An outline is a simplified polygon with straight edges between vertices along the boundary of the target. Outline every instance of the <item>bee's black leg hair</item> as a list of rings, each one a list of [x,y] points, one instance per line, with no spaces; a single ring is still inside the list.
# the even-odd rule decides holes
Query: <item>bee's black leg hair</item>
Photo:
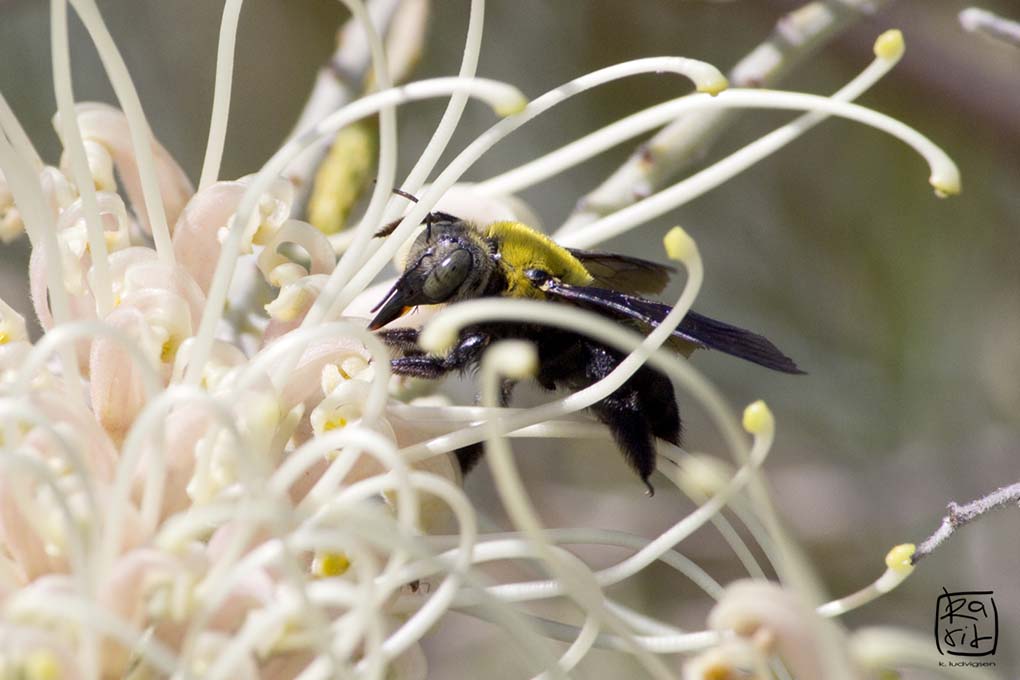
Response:
[[[664,375],[652,369],[643,368],[632,380],[637,380],[642,409],[655,436],[675,445],[679,446],[682,434],[682,426],[677,403],[671,381]]]
[[[404,355],[419,355],[424,353],[418,344],[418,340],[420,333],[419,329],[413,328],[399,328],[377,331],[376,336],[386,345]]]
[[[492,338],[489,333],[479,332],[462,336],[455,347],[445,356],[426,355],[415,345],[418,353],[391,359],[391,369],[395,374],[430,379],[437,379],[454,370],[463,370],[480,359],[481,354],[489,344]]]
[[[512,392],[516,385],[516,381],[505,379],[501,382],[500,399],[501,406],[505,407],[509,406],[510,401],[512,397]]]
[[[654,488],[649,480],[656,467],[655,436],[679,445],[681,424],[672,385],[666,376],[648,367],[642,367],[623,385],[605,399],[591,406],[592,413],[609,428],[616,442],[630,465],[638,474],[647,487],[649,496],[654,495]],[[597,343],[585,343],[587,354],[584,364],[586,377],[592,383],[605,377],[617,367],[621,359],[619,354]]]
[[[649,478],[656,468],[656,454],[653,435],[649,422],[641,408],[641,400],[637,390],[625,385],[608,397],[590,407],[593,414],[608,427],[614,439],[630,465],[638,474],[646,486],[650,497],[655,492]]]
[[[488,333],[482,332],[470,333],[462,336],[452,351],[445,356],[432,356],[421,353],[421,349],[417,345],[418,331],[414,329],[396,329],[392,331],[383,331],[387,336],[382,338],[385,343],[401,351],[408,352],[404,348],[409,345],[417,353],[391,359],[391,368],[395,374],[430,379],[437,379],[454,370],[463,370],[479,360],[481,355],[491,342],[492,336]],[[482,443],[478,442],[455,451],[462,473],[466,475],[478,463],[484,452]],[[502,383],[501,400],[505,406],[513,385],[509,380]]]
[[[463,474],[465,475],[477,465],[484,453],[484,445],[481,441],[461,448],[455,452]],[[501,384],[500,402],[503,407],[509,406],[512,391],[517,382],[509,380],[503,380]]]
[[[437,357],[420,354],[393,358],[390,363],[392,372],[397,375],[416,377],[424,379],[437,379],[443,377],[452,370],[445,362],[442,357]]]

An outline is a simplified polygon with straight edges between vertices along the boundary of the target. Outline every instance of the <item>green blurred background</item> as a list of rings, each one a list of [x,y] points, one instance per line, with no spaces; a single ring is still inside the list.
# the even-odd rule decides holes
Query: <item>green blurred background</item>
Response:
[[[902,28],[908,48],[902,63],[860,102],[901,119],[942,145],[963,170],[964,194],[941,201],[929,190],[924,163],[902,143],[845,121],[829,121],[743,175],[675,212],[607,246],[612,250],[660,258],[662,234],[679,223],[697,239],[707,270],[698,310],[765,333],[809,370],[807,377],[782,376],[719,356],[697,355],[694,362],[721,387],[735,408],[764,397],[778,417],[778,439],[766,466],[779,506],[834,597],[856,590],[881,573],[884,553],[895,543],[921,540],[937,526],[948,500],[967,501],[1020,477],[1020,52],[961,31],[956,16],[965,2],[900,0],[864,19],[808,60],[783,85],[790,89],[829,94],[870,62],[873,38],[888,28]],[[479,74],[512,81],[531,96],[597,67],[636,57],[671,54],[705,59],[726,70],[768,35],[776,19],[798,3],[778,0],[735,2],[494,0],[489,5]],[[231,116],[222,177],[255,172],[288,132],[346,14],[339,2],[263,0],[245,4],[240,26]],[[99,1],[156,133],[196,180],[206,138],[221,1]],[[902,624],[929,636],[940,590],[994,590],[1001,618],[997,672],[1012,677],[1020,664],[1020,512],[1012,507],[967,528],[930,559],[895,593],[844,618],[847,625]],[[651,537],[693,507],[659,480],[659,493],[650,501],[609,444],[526,441],[515,447],[548,525],[619,528]],[[482,179],[525,161],[621,116],[688,91],[686,80],[642,75],[578,97],[526,127],[478,162],[469,179]],[[45,156],[56,159],[46,2],[0,3],[0,87]],[[615,597],[687,627],[702,628],[710,602],[665,567],[652,567],[643,577],[611,591]],[[461,677],[506,648],[495,630],[454,615],[426,645],[435,677]],[[633,145],[625,145],[522,194],[550,228],[562,222],[577,200],[627,157]],[[456,73],[468,15],[467,1],[436,1],[418,77]],[[438,101],[411,106],[400,113],[401,168],[409,169],[445,107]],[[81,26],[72,22],[76,97],[115,101]],[[741,576],[739,564],[713,530],[705,529],[680,547],[722,582]],[[789,114],[754,112],[741,118],[708,155],[715,159],[789,119]],[[3,297],[25,309],[27,243],[4,246]],[[681,395],[689,449],[725,453],[704,414]],[[611,654],[596,652],[582,665],[577,677],[624,677],[630,667]],[[468,481],[468,490],[498,525],[504,523],[485,466]],[[493,121],[490,112],[471,104],[448,158]],[[1000,0],[983,6],[1020,19],[1020,3]],[[583,554],[606,565],[623,553],[594,549]],[[485,677],[521,677],[512,662]],[[522,392],[521,404],[545,398]]]

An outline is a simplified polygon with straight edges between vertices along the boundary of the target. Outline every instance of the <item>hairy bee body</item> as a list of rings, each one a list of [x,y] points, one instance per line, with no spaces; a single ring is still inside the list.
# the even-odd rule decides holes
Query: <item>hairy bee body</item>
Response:
[[[376,331],[417,305],[449,303],[488,296],[531,298],[585,308],[642,331],[657,325],[671,311],[669,306],[640,297],[639,293],[662,291],[672,268],[628,256],[566,249],[528,226],[515,222],[496,222],[479,228],[444,213],[430,213],[426,228],[410,249],[404,272],[377,307],[378,313],[368,327]],[[537,382],[545,389],[582,390],[609,375],[624,358],[619,352],[577,333],[525,323],[493,322],[464,328],[452,350],[441,356],[427,354],[417,345],[417,329],[381,330],[381,337],[394,351],[391,367],[395,374],[437,379],[450,372],[476,368],[487,346],[501,339],[525,339],[536,344],[538,356]],[[625,458],[652,493],[649,479],[656,466],[655,437],[679,445],[682,424],[672,386],[666,375],[644,365],[617,390],[588,409],[608,427]],[[749,331],[690,312],[670,339],[670,347],[686,355],[698,347],[716,349],[782,372],[800,373],[795,364],[766,339]],[[463,471],[468,472],[482,456],[480,444],[456,452]],[[504,386],[504,405],[509,401],[512,383]]]

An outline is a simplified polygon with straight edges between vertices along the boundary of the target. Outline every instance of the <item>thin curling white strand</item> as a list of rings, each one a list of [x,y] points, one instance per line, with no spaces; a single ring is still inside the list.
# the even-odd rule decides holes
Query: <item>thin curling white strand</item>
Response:
[[[263,350],[250,361],[237,378],[235,390],[236,395],[252,386],[263,375],[269,375],[271,367],[278,363],[282,357],[297,350],[303,351],[308,345],[316,340],[338,335],[349,336],[362,343],[372,358],[375,375],[371,383],[371,391],[365,407],[363,421],[367,427],[380,417],[386,405],[390,372],[389,352],[378,337],[363,327],[349,321],[340,321],[313,328],[300,328],[290,332]]]
[[[221,164],[229,115],[237,29],[243,0],[227,0],[224,5],[220,26],[212,109],[211,109],[209,130],[198,190],[200,191],[217,181]]]
[[[93,592],[98,571],[95,561],[99,529],[92,522],[99,517],[96,462],[87,452],[76,448],[68,438],[65,422],[58,430],[51,415],[35,405],[24,401],[14,403],[4,399],[0,403],[0,416],[6,423],[32,427],[19,444],[5,435],[4,458],[13,457],[11,467],[25,469],[52,491],[51,497],[62,520],[62,527],[56,527],[33,500],[31,487],[24,486],[14,473],[8,470],[0,484],[4,488],[0,495],[0,532],[9,557],[19,566],[20,578],[30,579],[66,568],[66,556],[69,552],[71,571],[82,593]],[[56,443],[55,450],[39,440],[40,431]],[[24,503],[27,499],[39,512],[24,513]],[[70,485],[63,483],[72,480]]]
[[[537,116],[565,100],[587,90],[609,82],[642,73],[674,73],[698,78],[694,81],[699,89],[712,93],[725,86],[725,78],[713,67],[705,63],[679,57],[660,57],[633,60],[607,67],[579,77],[545,93],[522,108],[505,108],[502,113],[508,115],[507,119],[498,122],[477,138],[445,168],[404,217],[391,235],[347,282],[340,279],[335,272],[303,323],[307,325],[316,324],[335,317],[360,293],[387,264],[438,201],[480,157],[506,136]],[[522,104],[523,98],[514,104]]]
[[[512,194],[546,179],[580,163],[620,143],[674,120],[686,106],[685,96],[646,109],[617,121],[547,154],[516,168],[479,183],[476,189],[485,196]],[[809,113],[770,133],[685,180],[694,183],[694,176],[708,175],[701,193],[707,192],[790,142],[829,116],[822,113]],[[852,101],[869,89],[898,63],[903,53],[902,34],[898,31],[888,31],[880,36],[875,45],[876,59],[849,83],[832,95],[833,100]],[[557,240],[568,231],[561,230],[554,236]]]
[[[214,610],[225,599],[226,594],[238,588],[250,574],[269,570],[277,566],[286,557],[283,538],[275,538],[255,546],[227,570],[220,569],[218,577],[207,576],[196,590],[196,596],[200,599],[206,611]],[[368,551],[361,548],[348,534],[360,532],[362,527],[345,524],[341,527],[333,527],[330,532],[308,530],[306,522],[295,528],[286,538],[287,545],[295,551],[302,552],[323,549],[351,554],[351,563],[357,575],[359,561],[370,563],[375,559]],[[211,521],[219,523],[230,518],[231,509],[227,504],[209,513],[213,508],[204,508],[193,521],[194,528],[200,530],[203,523]],[[308,582],[300,587],[307,592],[309,602],[321,604],[314,596],[315,582]],[[201,614],[193,618],[191,636],[204,625],[205,620]],[[256,514],[263,522],[269,514],[264,509],[257,509]],[[319,539],[321,535],[342,540],[345,544],[339,545],[337,540],[330,541]],[[337,588],[350,588],[349,584],[337,584]],[[373,579],[377,570],[372,568]],[[372,602],[377,608],[379,602]],[[353,596],[348,602],[354,602]]]
[[[544,533],[547,540],[555,544],[577,544],[622,547],[639,550],[648,545],[651,539],[620,531],[596,529],[575,529],[547,528]],[[658,559],[686,577],[712,599],[718,599],[722,592],[722,586],[703,569],[674,548],[662,553]],[[513,546],[518,542],[518,532],[486,534],[486,540],[478,543],[475,550],[474,561],[479,562],[511,558],[515,553],[504,554],[503,550],[513,550]],[[416,573],[408,576],[407,580],[427,577],[429,573]],[[437,537],[431,543],[442,545],[446,544],[445,537]]]
[[[51,227],[52,222],[37,174],[31,167],[31,162],[19,156],[8,140],[6,128],[0,132],[0,167],[22,215],[28,232],[35,248],[41,243],[47,261],[46,272],[49,305],[52,309],[53,318],[57,324],[66,324],[71,318],[69,294],[64,286],[59,244],[54,231]],[[59,352],[67,396],[72,403],[83,404],[84,399],[81,389],[81,376],[75,351],[73,346],[61,346]],[[27,380],[23,369],[18,376],[23,384],[30,383],[31,375]]]
[[[300,584],[300,590],[289,592],[278,589],[275,603],[248,616],[240,630],[233,635],[229,645],[211,667],[203,676],[211,680],[221,680],[234,677],[233,668],[239,659],[249,652],[259,652],[261,656],[272,656],[274,647],[286,633],[286,628],[297,625],[305,628],[319,626],[314,641],[317,647],[306,651],[316,652],[316,659],[326,665],[334,676],[349,677],[340,655],[336,652],[337,640],[333,634],[329,619],[319,615],[319,621],[310,621],[305,607],[313,606],[321,613],[323,602],[310,598],[311,582]],[[366,580],[371,588],[371,577],[366,578],[361,574],[367,564],[371,570],[372,556],[354,541],[345,541],[343,550],[354,555],[354,573],[359,575],[363,584]],[[282,542],[264,544],[255,550],[252,555],[270,552],[275,556],[283,552],[278,549]],[[356,592],[351,599],[356,607],[361,606],[362,594]],[[361,638],[363,628],[357,627],[351,634],[357,640]],[[378,616],[378,610],[368,610],[365,618],[374,618]],[[217,602],[221,596],[219,591],[213,591],[210,596]],[[294,542],[296,550],[304,550],[303,546],[288,537],[288,542]],[[192,639],[197,639],[195,626],[188,632]],[[362,619],[354,624],[365,624]]]
[[[724,484],[726,479],[732,472],[725,464],[704,454],[687,454],[677,460],[667,453],[658,461],[659,469],[676,485],[679,490],[697,504],[702,503]],[[750,576],[759,579],[766,579],[765,575],[755,556],[750,550],[744,540],[723,513],[718,513],[710,520],[733,551]],[[771,542],[763,529],[756,532],[752,530],[752,536],[763,546],[761,539],[765,540],[764,544],[770,547],[765,553],[767,564],[772,564]],[[730,503],[731,509],[735,509],[741,499],[733,498]],[[739,520],[745,517],[737,513]]]
[[[20,471],[35,479],[37,484],[47,487],[62,520],[68,541],[70,571],[78,589],[84,597],[93,592],[92,572],[88,561],[87,540],[54,473],[44,462],[24,453],[7,449],[0,458],[0,467],[4,474],[0,487],[21,483],[16,472]],[[17,557],[18,542],[10,534],[12,523],[16,522],[27,527],[39,519],[33,513],[25,511],[18,499],[19,491],[6,487],[0,495],[3,504],[14,503],[16,510],[5,508],[0,520],[4,525],[0,530],[4,535],[6,547]],[[53,558],[43,552],[40,557],[48,560],[50,564],[42,564],[40,559],[30,563],[20,563],[28,581],[32,581],[54,570]],[[44,537],[38,532],[36,536],[41,548]]]
[[[817,609],[817,613],[826,617],[840,616],[869,602],[893,590],[909,576],[914,570],[912,559],[916,549],[913,544],[901,544],[891,549],[885,557],[886,569],[876,581],[864,588],[848,596],[820,605]]]
[[[67,0],[51,0],[50,32],[54,87],[58,108],[58,113],[54,122],[66,152],[69,156],[73,176],[83,205],[88,240],[95,280],[92,289],[100,318],[106,316],[114,307],[112,286],[105,233],[96,196],[96,185],[91,172],[81,131],[77,124],[72,81],[67,18]]]
[[[477,536],[477,528],[471,504],[459,489],[443,479],[426,473],[412,472],[410,480],[413,485],[428,493],[438,497],[448,504],[458,520],[460,531],[460,555],[450,567],[448,575],[425,604],[389,635],[379,649],[380,656],[387,661],[394,659],[413,645],[430,629],[435,625],[448,608],[460,587],[462,576],[467,573],[472,548]],[[343,490],[332,500],[331,505],[338,510],[346,506],[356,514],[357,508],[362,507],[366,500],[392,487],[393,480],[389,475],[363,480]],[[303,678],[328,678],[328,668],[323,667],[322,659],[318,659],[302,674]],[[384,532],[375,531],[372,536],[365,537],[376,541],[393,539]],[[354,531],[363,529],[363,521],[353,521],[348,529]],[[363,659],[356,667],[361,674],[365,672],[368,662]]]
[[[655,561],[663,559],[663,555],[692,534],[723,508],[730,499],[747,485],[754,469],[760,466],[771,447],[772,434],[767,428],[756,433],[749,456],[750,462],[739,469],[727,484],[694,511],[642,547],[637,552],[614,565],[595,573],[600,586],[607,587],[628,579]],[[493,594],[499,597],[511,597],[515,599],[531,599],[536,595],[547,597],[558,594],[559,586],[555,581],[549,582],[535,582],[492,587]]]
[[[314,605],[308,597],[308,574],[289,544],[287,538],[296,522],[290,505],[286,503],[273,503],[276,511],[266,514],[266,526],[272,533],[272,538],[280,547],[282,577],[294,596],[292,600],[300,608],[310,636],[309,646],[324,658],[334,660],[328,637],[328,616],[322,609]],[[212,607],[219,603],[225,594],[223,590],[217,589],[211,585],[220,582],[225,571],[233,565],[255,536],[255,525],[243,526],[225,552],[211,567],[200,591],[195,590],[204,608],[199,617],[194,617],[200,624],[192,626],[191,631],[198,631],[212,612]],[[256,492],[247,494],[245,505],[266,503],[260,495],[263,486],[252,486],[251,491]],[[235,504],[232,520],[248,519],[238,512]]]
[[[366,210],[354,231],[354,238],[337,267],[336,276],[346,278],[362,259],[362,252],[381,222],[396,179],[397,155],[397,137],[395,104],[386,104],[379,109],[379,150],[376,182]],[[379,89],[384,90],[392,86],[392,78],[385,48],[372,21],[361,0],[339,0],[348,7],[354,17],[362,27],[370,48],[373,71]]]
[[[401,580],[411,573],[433,574],[438,572],[449,573],[455,568],[455,558],[461,552],[454,549],[447,558],[435,556],[418,537],[403,536],[393,527],[391,518],[380,515],[377,505],[358,504],[349,506],[346,511],[351,519],[344,526],[344,530],[356,532],[372,544],[391,550],[400,547],[415,555],[419,562],[429,565],[428,569],[419,569],[413,565],[396,576],[397,582],[387,584],[380,582],[376,592],[380,598],[393,591],[395,586],[402,586],[414,579]],[[537,663],[552,670],[556,677],[563,677],[546,647],[521,615],[515,609],[507,607],[485,593],[483,585],[468,571],[462,575],[471,592],[479,595],[473,605],[477,612],[479,607],[490,614],[488,619],[502,625],[512,639],[518,642],[526,658],[535,659]],[[401,597],[395,603],[386,605],[396,616],[411,613],[418,609],[420,598]],[[460,535],[442,537],[446,541],[456,544],[461,540]],[[414,600],[414,606],[401,609],[397,604]],[[300,542],[302,536],[300,528],[294,538]],[[382,520],[390,523],[380,525],[374,520]],[[524,553],[528,548],[526,544],[518,552]],[[319,584],[312,584],[313,591]],[[463,589],[456,599],[462,597]]]
[[[815,95],[771,90],[754,90],[732,89],[712,98],[701,95],[691,95],[673,111],[678,115],[692,110],[738,108],[793,110],[804,110],[852,120],[875,128],[901,140],[915,150],[927,163],[930,171],[929,182],[938,196],[945,197],[959,193],[962,188],[959,169],[948,155],[924,135],[903,123],[886,115],[858,105]],[[587,247],[621,234],[638,225],[652,220],[712,188],[718,182],[712,176],[721,170],[713,166],[710,173],[699,173],[626,208],[622,209],[579,230],[566,233],[559,240],[561,244],[572,247]]]
[[[428,143],[401,186],[403,190],[413,195],[420,189],[446,149],[452,136],[458,125],[467,102],[467,94],[453,93],[441,119]],[[484,25],[485,0],[471,0],[467,32],[458,77],[469,78],[476,76]],[[400,204],[395,200],[388,205],[382,221],[387,222],[398,216],[402,210]]]
[[[147,536],[157,531],[166,469],[162,427],[166,415],[175,405],[201,403],[213,419],[230,434],[239,449],[244,445],[243,437],[237,428],[234,416],[222,403],[201,390],[188,385],[175,385],[160,393],[148,402],[133,423],[124,441],[114,483],[111,489],[104,521],[102,564],[105,569],[113,563],[121,542],[122,522],[119,514],[128,505],[133,477],[144,451],[143,443],[151,436],[158,442],[154,448],[155,459],[147,459],[146,486],[141,509],[143,528]]]
[[[383,679],[388,661],[380,651],[385,636],[384,627],[384,610],[379,605],[379,595],[376,588],[378,569],[370,551],[364,541],[345,536],[338,541],[325,540],[319,542],[318,550],[349,551],[352,543],[359,549],[352,561],[358,586],[355,592],[350,612],[332,622],[332,628],[336,633],[331,650],[339,658],[347,659],[362,645],[361,660],[367,662],[361,673],[366,677]],[[321,605],[327,604],[310,595],[310,599]]]
[[[175,652],[152,635],[136,629],[132,625],[107,611],[94,600],[76,596],[69,593],[56,598],[52,592],[34,590],[29,588],[13,595],[7,602],[6,612],[8,619],[16,620],[25,618],[37,621],[74,624],[81,630],[108,636],[126,648],[134,651],[140,662],[151,666],[155,670],[169,677],[174,676],[182,665]]]
[[[774,435],[774,429],[766,429],[755,433],[749,456],[749,462],[737,470],[736,474],[718,491],[703,503],[693,512],[675,524],[634,555],[599,573],[600,580],[605,586],[628,578],[652,563],[665,548],[671,548],[689,536],[723,508],[730,499],[747,485],[753,473],[762,463],[770,450]]]
[[[309,223],[294,219],[287,219],[270,238],[256,258],[256,265],[270,286],[281,287],[304,276],[327,274],[335,267],[336,256],[325,235]],[[303,249],[309,257],[308,270],[277,251],[283,243],[291,243]],[[297,276],[292,279],[293,268],[297,268]]]
[[[36,173],[41,172],[44,166],[42,159],[2,93],[0,93],[0,129],[9,139],[11,144],[21,158],[23,158]]]
[[[397,520],[401,527],[409,532],[417,528],[419,501],[417,490],[410,484],[410,469],[404,459],[400,457],[394,444],[378,433],[367,429],[352,429],[328,432],[299,447],[270,479],[270,488],[282,496],[293,480],[292,476],[308,458],[321,457],[333,450],[343,449],[332,465],[342,468],[351,468],[357,455],[369,455],[377,459],[395,479]],[[337,489],[313,489],[299,507],[299,512],[303,510],[312,511],[326,506]],[[298,460],[292,469],[285,469],[291,458]]]
[[[460,588],[462,577],[469,569],[473,547],[477,540],[477,524],[473,507],[463,491],[444,479],[431,474],[411,471],[410,482],[420,490],[436,496],[448,504],[457,520],[460,538],[458,545],[458,554],[447,576],[435,590],[427,602],[388,637],[380,650],[388,658],[394,658],[423,636],[448,609]],[[364,480],[341,491],[333,501],[339,505],[372,496],[393,487],[393,479],[388,475]]]
[[[126,117],[137,164],[146,218],[151,228],[157,252],[163,262],[172,263],[174,258],[164,202],[160,187],[152,145],[154,139],[126,65],[103,20],[94,0],[70,0],[91,37]]]
[[[209,292],[201,324],[196,335],[191,358],[184,380],[196,385],[209,354],[216,327],[222,315],[244,228],[252,217],[256,202],[295,157],[322,138],[335,133],[339,129],[388,106],[394,106],[410,101],[447,95],[459,90],[466,90],[470,95],[481,99],[498,111],[506,107],[519,108],[524,98],[516,88],[494,80],[482,79],[437,78],[413,83],[365,96],[329,116],[311,129],[301,133],[284,144],[263,167],[249,185],[236,211],[234,221],[222,246]]]
[[[58,450],[64,459],[67,468],[78,477],[84,490],[90,517],[96,517],[98,505],[95,473],[86,454],[72,443],[67,433],[56,427],[56,421],[35,405],[23,400],[17,400],[0,396],[0,421],[12,420],[29,424],[34,428],[40,428],[57,443]],[[7,437],[6,431],[4,442],[7,448],[14,445],[15,440]],[[95,534],[89,538],[96,539]]]
[[[602,591],[586,565],[578,559],[565,559],[563,550],[552,546],[544,537],[544,528],[533,505],[528,497],[513,459],[512,451],[499,430],[487,431],[485,451],[491,471],[503,504],[515,526],[525,535],[535,552],[567,594],[592,617],[628,639],[632,636],[624,623],[607,609]],[[499,404],[503,378],[520,379],[533,375],[538,369],[538,354],[534,344],[524,341],[501,341],[492,346],[483,356],[481,368],[482,404],[491,408]],[[631,651],[651,677],[667,679],[672,677],[665,665],[632,641]]]
[[[121,331],[104,322],[95,319],[65,323],[48,332],[34,345],[18,375],[14,388],[15,394],[25,394],[30,389],[32,376],[42,369],[50,356],[72,347],[75,341],[84,338],[108,338],[122,348],[132,360],[133,365],[138,371],[148,399],[155,396],[163,389],[162,380],[137,342]]]
[[[699,650],[718,642],[720,635],[713,631],[685,633],[643,617],[637,622],[638,616],[607,599],[607,606],[633,625],[645,629],[655,628],[658,634],[631,636],[632,642],[628,642],[628,636],[602,635],[597,646],[622,651],[632,651],[634,641],[653,653],[681,653]],[[480,543],[475,552],[475,561],[518,559],[538,559],[535,548],[531,541],[518,539],[497,541],[495,546],[490,542]],[[544,592],[535,592],[532,597],[507,597],[500,590],[529,584],[510,584],[502,586],[488,586],[488,592],[500,593],[497,600],[504,603],[529,601],[561,596],[563,592],[562,582],[553,580],[533,583],[544,587]],[[480,616],[477,607],[485,592],[480,589],[463,593],[458,597],[454,609],[473,616]],[[574,631],[575,635],[547,635],[557,640],[570,641],[576,639],[576,628],[559,624],[562,630]],[[571,553],[563,552],[563,557],[568,560],[577,559]],[[578,566],[585,566],[578,561]],[[561,530],[547,530],[553,532]]]
[[[598,637],[600,629],[598,621],[595,617],[588,615],[585,619],[580,631],[575,639],[561,657],[558,664],[560,670],[565,674],[573,670],[588,653],[592,648]],[[534,680],[549,680],[553,675],[548,672],[544,672],[536,676]]]

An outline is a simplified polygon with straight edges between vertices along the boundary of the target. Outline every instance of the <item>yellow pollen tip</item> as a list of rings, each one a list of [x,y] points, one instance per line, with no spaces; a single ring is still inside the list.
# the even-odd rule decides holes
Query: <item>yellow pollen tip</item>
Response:
[[[5,344],[9,342],[10,338],[9,334],[5,332],[0,332],[0,344]]]
[[[666,235],[663,240],[664,247],[669,258],[676,261],[688,262],[699,257],[696,243],[683,228],[675,225]]]
[[[956,175],[950,174],[944,177],[937,177],[933,175],[929,181],[935,192],[939,198],[946,198],[950,196],[956,195],[961,192],[961,182],[958,174]]]
[[[717,662],[701,670],[703,680],[733,680],[737,677],[732,666],[727,663]]]
[[[904,54],[905,46],[903,35],[901,31],[897,29],[891,29],[881,34],[876,40],[874,44],[874,54],[879,58],[886,60],[897,60]]]
[[[760,434],[774,429],[774,418],[772,413],[764,401],[758,400],[745,408],[742,423],[745,430],[752,434]]]
[[[916,545],[909,543],[897,545],[886,554],[885,563],[888,569],[897,574],[905,576],[911,573],[915,567],[910,561],[916,550]]]
[[[61,676],[61,667],[54,654],[45,650],[38,650],[28,655],[25,660],[23,666],[24,674],[20,677],[24,677],[27,680],[58,680]]]
[[[529,103],[527,98],[518,92],[515,96],[511,97],[501,102],[493,109],[496,114],[501,117],[505,117],[517,114],[524,110]]]
[[[161,362],[166,363],[170,362],[173,358],[176,351],[176,344],[172,340],[168,340],[162,344],[160,358]]]
[[[350,561],[344,553],[335,553],[327,552],[318,554],[313,563],[313,572],[320,578],[324,578],[337,577],[342,575],[350,568]]]
[[[323,430],[328,432],[329,431],[337,429],[341,429],[346,426],[348,422],[345,418],[341,417],[337,417],[326,421],[323,426]]]
[[[706,93],[710,95],[714,96],[725,90],[729,87],[729,81],[724,77],[720,77],[699,85],[696,88],[698,92]]]

